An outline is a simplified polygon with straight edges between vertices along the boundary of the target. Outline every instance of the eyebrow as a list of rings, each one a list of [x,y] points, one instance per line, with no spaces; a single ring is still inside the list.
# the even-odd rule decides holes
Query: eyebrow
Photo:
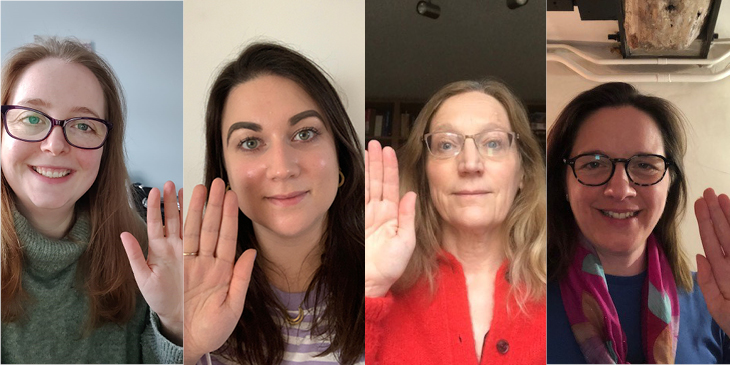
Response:
[[[585,151],[577,153],[574,156],[590,154],[598,154],[607,156],[611,157],[609,156],[611,155],[604,151],[600,150],[588,150],[590,151]],[[661,153],[657,153],[644,151],[640,151],[632,154],[630,157],[638,155],[651,155],[658,154],[662,155]]]
[[[242,129],[248,129],[257,132],[262,132],[262,127],[260,124],[252,122],[235,122],[229,129],[227,135],[226,143],[228,143],[232,134],[235,130]],[[315,110],[307,110],[294,115],[289,118],[289,122],[290,126],[294,126],[299,122],[304,119],[312,117],[315,117],[323,121],[321,114]]]
[[[452,131],[456,130],[456,129],[453,124],[449,123],[444,123],[442,124],[441,124],[435,128],[431,129],[430,132],[448,131]],[[503,127],[499,124],[489,122],[482,130],[482,132],[496,130],[509,131],[502,128]]]
[[[35,98],[31,98],[33,99],[28,99],[20,101],[19,104],[27,104],[38,107],[50,108],[51,104],[43,99]],[[96,118],[102,119],[97,113],[86,107],[82,106],[77,106],[70,109],[70,113],[83,113],[90,114]]]

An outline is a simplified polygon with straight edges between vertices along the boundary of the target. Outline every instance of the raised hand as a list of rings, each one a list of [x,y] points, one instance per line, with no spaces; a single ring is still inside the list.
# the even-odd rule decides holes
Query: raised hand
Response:
[[[373,140],[369,144],[365,156],[365,243],[366,247],[365,264],[365,296],[370,297],[383,297],[404,272],[414,250],[416,242],[414,221],[415,215],[416,193],[409,192],[399,199],[399,182],[397,158],[394,150],[389,147],[381,148],[379,142]]]
[[[140,291],[152,310],[158,314],[162,327],[161,332],[173,342],[182,345],[183,329],[183,284],[182,280],[183,274],[181,224],[181,216],[179,212],[174,183],[167,181],[164,186],[165,225],[163,226],[160,207],[160,191],[156,188],[152,189],[148,197],[147,222],[148,242],[148,253],[146,261],[137,239],[129,232],[121,233],[121,239]],[[179,194],[181,202],[184,190],[180,189]]]
[[[184,229],[185,299],[184,339],[185,343],[184,364],[193,364],[204,354],[218,349],[232,333],[243,311],[244,303],[254,263],[256,252],[250,249],[243,253],[234,265],[238,230],[238,205],[236,195],[233,191],[226,192],[222,179],[217,179],[212,182],[209,200],[203,216],[206,194],[205,186],[199,185],[194,188]]]
[[[708,188],[704,192],[703,196],[696,201],[694,206],[705,256],[697,255],[697,264],[698,270],[697,279],[706,301],[709,312],[715,320],[726,333],[730,333],[730,279],[730,228],[730,198],[723,193],[718,197],[713,190]]]

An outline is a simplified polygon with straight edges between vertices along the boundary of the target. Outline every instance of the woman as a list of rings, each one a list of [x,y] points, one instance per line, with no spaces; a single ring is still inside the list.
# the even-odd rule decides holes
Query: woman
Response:
[[[278,45],[262,43],[250,45],[218,75],[211,89],[206,116],[206,185],[211,189],[205,214],[201,221],[206,189],[198,185],[193,193],[185,229],[185,363],[195,363],[206,353],[216,350],[215,362],[233,362],[243,364],[270,364],[304,362],[355,364],[362,363],[363,346],[363,207],[364,171],[361,148],[355,131],[335,90],[317,66],[298,53]],[[235,253],[241,254],[234,267]]]
[[[724,194],[719,198],[709,188],[695,206],[707,258],[698,255],[698,276],[693,275],[680,243],[678,226],[686,204],[687,188],[683,159],[686,148],[682,113],[666,100],[641,94],[633,86],[623,83],[608,83],[578,95],[563,111],[550,132],[547,157],[548,179],[548,261],[549,273],[548,296],[548,363],[708,363],[727,362],[730,358],[727,334],[729,328],[727,274],[730,270],[720,247],[730,248],[730,201]],[[707,300],[707,306],[698,287],[698,281]]]
[[[155,189],[150,198],[150,222],[148,259],[146,263],[140,246],[130,233],[122,235],[133,271],[118,238],[126,230],[140,238],[147,236],[145,226],[131,207],[127,189],[128,177],[123,154],[124,104],[119,83],[107,62],[76,41],[51,39],[42,43],[27,45],[16,50],[2,69],[2,361],[12,363],[139,363],[180,362],[182,355],[182,314],[179,302],[182,292],[179,284],[181,259],[174,249],[181,246],[177,209],[168,209],[167,225],[168,237],[163,235],[159,209],[159,191]],[[165,205],[175,204],[174,185],[165,186]]]
[[[366,361],[373,364],[382,363],[444,364],[493,363],[537,364],[545,361],[544,329],[545,323],[545,245],[544,172],[540,147],[532,134],[524,108],[506,86],[495,81],[462,81],[447,85],[431,98],[418,116],[403,152],[403,190],[408,192],[399,200],[399,175],[395,153],[389,146],[381,150],[379,143],[370,141],[366,155],[366,251],[365,284],[366,306]]]

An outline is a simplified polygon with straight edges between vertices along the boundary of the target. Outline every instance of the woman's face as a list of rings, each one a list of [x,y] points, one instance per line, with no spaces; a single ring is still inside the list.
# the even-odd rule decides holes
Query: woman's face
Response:
[[[323,113],[311,97],[293,81],[279,76],[265,75],[239,85],[231,90],[224,107],[222,125],[222,144],[224,148],[225,167],[228,174],[230,187],[237,194],[240,210],[253,221],[257,230],[264,229],[280,237],[297,237],[308,234],[321,235],[327,212],[337,194],[339,175],[339,168],[333,135],[326,127]]]
[[[480,154],[472,138],[464,140],[464,145],[460,153],[454,157],[439,159],[435,158],[429,153],[426,167],[432,201],[444,223],[456,227],[470,229],[493,229],[499,227],[504,221],[511,207],[516,194],[521,184],[522,176],[519,153],[515,141],[502,156],[486,157]],[[480,92],[468,92],[451,97],[444,102],[432,119],[429,132],[450,132],[465,135],[470,135],[493,130],[512,132],[506,110],[495,98]]]
[[[2,136],[2,171],[10,187],[15,194],[21,211],[44,213],[51,211],[66,212],[72,210],[76,202],[91,186],[95,180],[99,170],[103,149],[86,150],[73,147],[65,140],[62,127],[54,126],[50,135],[42,142],[26,142],[11,138],[3,127]],[[48,58],[36,62],[28,67],[17,81],[10,93],[9,104],[30,107],[41,111],[56,119],[65,119],[82,116],[104,118],[105,104],[102,88],[94,74],[84,66],[54,58]]]
[[[670,180],[668,172],[658,184],[647,186],[636,185],[628,180],[624,163],[617,163],[612,178],[603,186],[586,186],[577,181],[570,167],[566,168],[566,175],[568,198],[573,214],[581,231],[595,246],[600,256],[624,256],[642,252],[646,241],[663,213],[667,198]],[[590,116],[579,129],[570,157],[574,157],[584,153],[599,153],[614,158],[629,158],[637,154],[652,154],[665,155],[662,136],[655,121],[647,114],[633,107],[602,108]]]

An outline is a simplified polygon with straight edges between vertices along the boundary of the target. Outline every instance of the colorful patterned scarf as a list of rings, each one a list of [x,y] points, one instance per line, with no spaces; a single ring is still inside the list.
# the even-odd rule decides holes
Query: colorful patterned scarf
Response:
[[[625,364],[627,351],[626,334],[622,331],[617,312],[609,293],[602,265],[592,245],[583,237],[566,276],[560,283],[562,300],[573,332],[587,363]],[[660,363],[673,364],[675,359],[679,321],[679,308],[676,285],[669,263],[653,234],[647,239],[647,276],[642,292],[642,343],[647,363]]]

